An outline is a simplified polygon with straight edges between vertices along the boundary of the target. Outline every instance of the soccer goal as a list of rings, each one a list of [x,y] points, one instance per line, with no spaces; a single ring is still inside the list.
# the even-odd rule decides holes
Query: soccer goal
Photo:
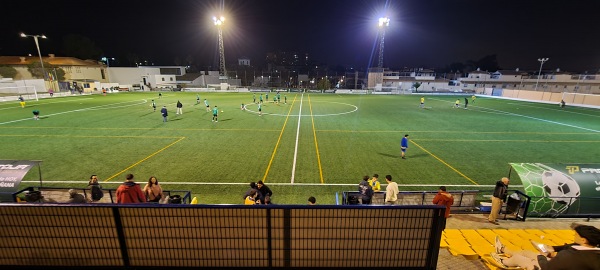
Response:
[[[21,96],[26,100],[31,100],[35,99],[36,101],[39,100],[37,90],[35,86],[12,86],[8,87],[0,87],[0,101],[11,101],[18,100],[19,96]]]
[[[562,100],[564,100],[567,105],[573,105],[587,107],[600,108],[600,95],[574,93],[564,92],[563,95]]]

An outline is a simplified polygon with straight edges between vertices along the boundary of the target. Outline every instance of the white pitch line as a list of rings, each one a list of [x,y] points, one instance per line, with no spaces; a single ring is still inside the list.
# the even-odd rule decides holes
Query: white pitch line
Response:
[[[498,113],[502,113],[508,115],[516,116],[520,117],[527,118],[544,122],[560,125],[574,128],[600,133],[600,131],[598,130],[591,129],[578,126],[564,123],[555,121],[548,120],[540,118],[529,116],[508,112],[503,111],[489,108],[478,106],[473,106],[471,107],[476,107],[485,110],[489,110]],[[435,100],[442,101],[450,103],[452,103],[444,100],[435,99]]]
[[[113,106],[115,105],[125,103],[130,103],[133,101],[125,101],[127,102],[122,102],[110,104],[96,106],[87,108],[68,111],[45,115],[43,117],[59,115],[68,113],[77,112],[87,111],[91,110],[110,109],[124,107],[136,105],[137,104],[133,104],[118,106]],[[4,122],[0,122],[0,125],[18,122],[29,120],[32,120],[32,118],[24,118],[26,119],[21,119],[10,121]],[[145,100],[141,100],[144,102],[140,103],[140,104],[148,102]]]
[[[303,94],[302,93],[300,103],[300,107],[298,119],[297,132],[295,142],[295,149],[294,154],[292,171],[291,176],[291,184],[294,184],[295,174],[296,164],[298,151],[299,137],[300,128],[302,111],[303,98]]]
[[[298,183],[275,183],[269,182],[268,185],[271,186],[358,186],[358,183],[351,183],[347,184],[343,183]],[[247,186],[249,183],[235,183],[213,182],[161,182],[161,185],[229,185],[240,185]],[[438,187],[442,184],[398,184],[398,186],[407,187]],[[46,180],[41,183],[52,183],[75,184],[88,184],[88,181],[56,181]],[[447,187],[471,187],[476,188],[489,187],[491,188],[496,186],[494,185],[453,185],[443,184],[443,185]],[[101,182],[101,184],[119,184],[124,183],[121,181],[112,181],[108,182]],[[21,181],[21,183],[39,183],[39,181],[29,180]],[[511,188],[522,188],[522,185],[510,185]],[[383,184],[380,186],[387,186],[387,184]]]
[[[549,108],[538,106],[527,105],[518,103],[508,103],[508,104],[520,106],[529,107],[534,108],[547,110],[558,111],[566,113],[575,114],[593,117],[600,117],[600,115],[595,115],[584,113],[577,112],[561,109]],[[593,110],[597,111],[599,110],[595,109]]]

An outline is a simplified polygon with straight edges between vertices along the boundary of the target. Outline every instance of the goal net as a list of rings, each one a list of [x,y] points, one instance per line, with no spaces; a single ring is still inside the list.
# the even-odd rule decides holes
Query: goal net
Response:
[[[8,87],[0,87],[0,101],[14,101],[19,99],[19,96],[23,97],[26,100],[38,100],[38,95],[37,90],[35,86],[12,86]]]

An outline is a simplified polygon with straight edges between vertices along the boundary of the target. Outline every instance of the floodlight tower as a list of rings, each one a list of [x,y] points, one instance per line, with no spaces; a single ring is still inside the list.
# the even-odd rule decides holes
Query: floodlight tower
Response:
[[[541,76],[541,72],[542,70],[543,64],[549,60],[549,58],[538,58],[538,60],[541,64],[540,63],[540,67],[539,71],[538,76],[535,87],[535,91],[537,91],[539,80]]]
[[[224,48],[222,30],[222,26],[225,20],[226,19],[222,16],[221,15],[218,19],[216,16],[212,18],[216,27],[217,25],[218,33],[219,57],[219,61],[220,61],[219,65],[220,67],[219,71],[222,78],[227,78],[227,73],[225,65],[225,61]]]
[[[389,28],[389,24],[390,20],[388,17],[381,17],[383,18],[379,18],[379,23],[378,23],[380,35],[380,46],[378,67],[383,69],[383,63],[384,45],[385,31],[388,26]]]

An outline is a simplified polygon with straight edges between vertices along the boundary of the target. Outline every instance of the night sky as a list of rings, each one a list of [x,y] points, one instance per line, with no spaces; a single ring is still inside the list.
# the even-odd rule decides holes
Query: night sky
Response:
[[[411,67],[435,68],[470,60],[478,60],[487,55],[496,54],[500,68],[507,69],[536,70],[539,66],[538,57],[550,57],[543,69],[560,69],[564,71],[583,71],[596,72],[600,66],[599,2],[595,0],[556,1],[552,0],[508,0],[498,1],[476,0],[398,0],[392,1],[370,0],[201,0],[139,1],[135,0],[75,1],[54,0],[50,1],[11,1],[4,4],[0,13],[0,55],[37,55],[33,39],[19,37],[20,32],[31,34],[45,34],[49,39],[39,41],[43,56],[53,52],[60,57],[63,38],[70,34],[82,35],[91,39],[107,56],[121,58],[125,55],[133,53],[158,65],[173,65],[175,58],[185,59],[189,54],[199,66],[213,65],[218,60],[217,31],[212,21],[212,16],[218,14],[223,2],[226,24],[223,30],[226,61],[230,63],[243,56],[249,57],[253,64],[262,64],[268,51],[288,51],[307,52],[315,62],[364,69],[377,64],[378,53],[374,48],[377,38],[377,19],[385,15],[392,19],[385,37],[384,66],[392,68]]]

